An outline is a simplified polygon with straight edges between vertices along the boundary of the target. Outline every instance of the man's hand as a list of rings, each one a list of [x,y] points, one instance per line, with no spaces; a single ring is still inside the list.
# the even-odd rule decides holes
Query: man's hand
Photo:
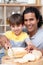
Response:
[[[28,50],[26,51],[30,52],[35,49],[37,49],[34,45],[30,45],[26,47],[25,50]]]

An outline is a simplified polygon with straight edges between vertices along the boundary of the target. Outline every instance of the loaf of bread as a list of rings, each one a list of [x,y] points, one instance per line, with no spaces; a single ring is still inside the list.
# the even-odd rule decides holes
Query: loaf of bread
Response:
[[[42,55],[41,51],[37,50],[33,50],[32,53],[35,57],[36,59],[37,60],[41,58],[42,56]]]
[[[8,56],[11,58],[18,58],[14,60],[14,62],[25,63],[29,61],[31,61],[32,62],[37,60],[41,58],[42,57],[42,53],[38,50],[32,50],[32,52],[28,53],[27,52],[25,49],[26,48],[19,47],[14,48],[8,49]]]
[[[35,61],[35,56],[33,54],[29,53],[27,54],[22,58],[21,58],[14,60],[14,62],[25,63],[29,61]]]
[[[25,48],[19,47],[15,47],[17,48],[12,48],[8,49],[7,53],[8,55],[8,56],[17,58],[22,57],[27,54],[27,50],[26,52]]]
[[[31,61],[32,62],[37,60],[41,58],[42,57],[42,53],[40,51],[36,50],[32,50],[32,52],[30,53],[28,53],[21,58],[15,60],[15,62],[24,63],[29,62],[27,61]]]
[[[3,63],[9,64],[20,65],[18,64],[23,65],[43,65],[43,60],[42,53],[40,51],[36,50],[32,50],[32,52],[28,53],[27,54],[25,48],[12,48],[8,50],[8,54],[9,52],[8,56],[3,57],[2,62]],[[24,53],[24,54],[22,58],[22,55],[23,53]],[[25,53],[23,52],[24,51],[25,51]],[[21,53],[22,53],[22,54],[21,55]],[[14,56],[13,57],[13,55],[14,55]],[[17,58],[14,58],[15,57]]]

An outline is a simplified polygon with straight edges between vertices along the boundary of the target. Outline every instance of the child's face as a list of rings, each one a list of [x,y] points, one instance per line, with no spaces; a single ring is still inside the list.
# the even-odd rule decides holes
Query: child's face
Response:
[[[21,24],[18,25],[14,24],[16,25],[11,25],[11,30],[16,34],[14,35],[19,35],[22,31],[22,29],[23,25]]]

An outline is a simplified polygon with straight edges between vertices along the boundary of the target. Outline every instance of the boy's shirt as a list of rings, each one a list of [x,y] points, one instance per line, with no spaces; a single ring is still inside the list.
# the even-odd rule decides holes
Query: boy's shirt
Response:
[[[17,36],[13,33],[15,32],[9,31],[8,30],[5,34],[5,36],[9,39],[12,46],[13,47],[25,47],[26,45],[26,43],[30,42],[29,35],[26,33],[25,32],[21,32],[21,34]]]

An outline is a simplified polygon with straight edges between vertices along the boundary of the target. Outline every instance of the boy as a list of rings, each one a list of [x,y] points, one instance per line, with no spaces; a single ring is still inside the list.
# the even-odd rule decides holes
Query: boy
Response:
[[[12,14],[9,19],[9,22],[11,29],[10,31],[5,32],[5,36],[10,40],[10,43],[12,47],[25,47],[30,44],[31,44],[31,42],[28,35],[26,34],[28,33],[22,32],[22,30],[24,23],[22,20],[22,16],[21,15],[16,13],[17,14]]]

